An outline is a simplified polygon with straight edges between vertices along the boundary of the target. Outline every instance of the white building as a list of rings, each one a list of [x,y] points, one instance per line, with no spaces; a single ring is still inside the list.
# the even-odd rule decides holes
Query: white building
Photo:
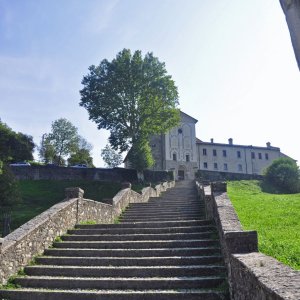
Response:
[[[262,174],[264,169],[270,165],[274,159],[287,155],[280,152],[280,148],[271,146],[268,142],[266,147],[262,147],[241,145],[235,145],[232,139],[228,140],[228,144],[218,143],[214,143],[213,139],[209,142],[204,142],[196,138],[195,124],[198,123],[196,119],[182,112],[181,113],[181,121],[179,125],[168,132],[168,133],[151,137],[151,145],[153,156],[155,160],[155,165],[151,168],[154,170],[170,170],[174,171],[177,179],[194,179],[197,170],[246,174]]]

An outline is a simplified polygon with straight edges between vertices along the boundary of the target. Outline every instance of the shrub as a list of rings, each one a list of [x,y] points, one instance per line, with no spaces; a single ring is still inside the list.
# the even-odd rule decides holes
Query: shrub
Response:
[[[8,166],[4,165],[2,169],[2,173],[0,176],[0,207],[3,209],[11,207],[15,204],[19,202],[20,198],[20,195],[17,181],[16,180],[14,175]]]
[[[276,187],[280,192],[287,193],[294,193],[299,192],[300,188],[299,172],[299,168],[294,160],[289,158],[283,157],[275,160],[273,162],[265,171],[265,181],[270,184]]]

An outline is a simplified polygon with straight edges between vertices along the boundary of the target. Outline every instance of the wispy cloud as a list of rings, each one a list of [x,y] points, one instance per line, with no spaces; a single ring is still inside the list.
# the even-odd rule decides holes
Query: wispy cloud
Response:
[[[106,1],[102,2],[98,5],[91,8],[89,15],[84,19],[88,20],[83,25],[82,29],[83,33],[86,33],[96,35],[101,33],[106,29],[108,28],[112,21],[115,10],[119,3],[119,0],[113,0],[109,1]]]

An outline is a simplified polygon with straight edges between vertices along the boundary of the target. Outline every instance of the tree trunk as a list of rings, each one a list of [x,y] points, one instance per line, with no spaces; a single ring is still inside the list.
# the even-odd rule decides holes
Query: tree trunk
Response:
[[[300,0],[280,0],[280,3],[285,14],[287,23],[290,33],[291,39],[299,69],[300,71]]]

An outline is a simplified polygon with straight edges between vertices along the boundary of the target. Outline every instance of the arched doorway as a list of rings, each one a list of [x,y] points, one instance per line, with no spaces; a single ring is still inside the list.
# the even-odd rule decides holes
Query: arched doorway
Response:
[[[186,167],[183,165],[179,165],[177,178],[179,179],[177,180],[185,180],[186,174]]]

